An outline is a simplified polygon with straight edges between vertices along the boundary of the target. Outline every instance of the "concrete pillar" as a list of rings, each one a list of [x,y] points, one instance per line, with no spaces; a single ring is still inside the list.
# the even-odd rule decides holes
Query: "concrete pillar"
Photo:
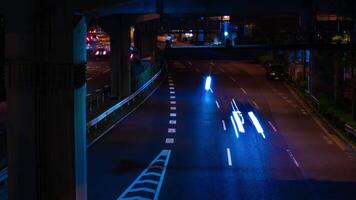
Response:
[[[6,28],[5,32],[6,38],[5,50],[6,58],[6,78],[8,117],[9,124],[8,129],[8,145],[9,199],[20,199],[35,200],[40,199],[63,200],[86,199],[86,119],[85,98],[86,94],[85,73],[86,52],[85,47],[86,25],[83,17],[73,17],[73,13],[70,0],[66,0],[56,3],[46,3],[36,4],[32,1],[15,0],[7,3],[7,8],[5,12]]]
[[[313,42],[313,35],[316,30],[315,30],[316,10],[316,1],[314,0],[304,0],[303,3],[303,9],[299,12],[301,13],[299,19],[299,27],[300,31],[307,41],[305,42]]]
[[[5,34],[4,30],[5,26],[5,22],[3,17],[4,16],[0,15],[0,102],[5,101],[6,97],[5,92],[5,70],[4,66],[5,62]]]
[[[110,34],[111,50],[111,94],[112,98],[123,98],[131,94],[131,66],[129,58],[130,38],[130,18],[127,18],[123,15],[119,16],[114,16],[103,19],[100,23],[103,28]]]
[[[144,22],[140,24],[141,30],[141,35],[142,39],[141,42],[141,46],[142,56],[145,57],[151,57],[153,62],[154,62],[156,54],[156,50],[157,40],[155,29],[155,25],[153,21],[149,21],[151,22]]]

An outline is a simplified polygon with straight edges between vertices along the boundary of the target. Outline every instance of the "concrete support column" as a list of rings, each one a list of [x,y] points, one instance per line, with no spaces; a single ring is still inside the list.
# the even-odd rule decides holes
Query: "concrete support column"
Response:
[[[73,17],[73,13],[70,0],[65,0],[57,3],[49,2],[37,2],[21,0],[15,0],[6,4],[5,14],[6,28],[5,32],[6,38],[5,52],[6,56],[6,78],[8,117],[8,149],[9,199],[23,199],[32,200],[43,199],[60,200],[65,199],[72,200],[76,199],[86,200],[86,119],[85,98],[86,94],[85,75],[86,49],[85,51],[86,24],[83,17]]]
[[[120,99],[129,96],[131,93],[131,64],[129,59],[130,37],[130,26],[129,19],[122,15],[123,16],[113,16],[103,20],[101,24],[106,31],[110,34],[111,50],[111,97]]]
[[[4,19],[2,15],[0,15],[0,102],[5,101],[6,97],[5,92],[5,70],[4,66],[5,62],[5,23]]]
[[[157,39],[155,30],[155,26],[154,22],[150,21],[151,22],[145,22],[140,25],[142,31],[141,35],[142,37],[141,46],[142,56],[145,57],[151,57],[153,62],[155,61],[156,51]]]
[[[316,1],[314,0],[304,0],[303,3],[303,9],[301,12],[299,20],[299,28],[301,33],[307,41],[305,42],[309,42],[313,43],[313,35],[316,30],[315,29],[316,11]]]

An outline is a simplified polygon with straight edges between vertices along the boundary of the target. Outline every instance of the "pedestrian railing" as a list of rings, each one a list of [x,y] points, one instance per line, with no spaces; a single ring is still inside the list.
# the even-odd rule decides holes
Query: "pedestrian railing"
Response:
[[[98,116],[91,120],[87,124],[87,136],[88,146],[90,146],[102,136],[106,134],[105,130],[106,130],[111,126],[127,116],[131,112],[135,109],[137,105],[136,101],[140,102],[145,99],[145,98],[152,90],[155,85],[154,82],[157,81],[162,72],[162,69],[157,72],[157,73],[138,89],[134,93],[112,106]]]
[[[348,124],[345,124],[345,131],[353,137],[356,138],[356,131],[353,127]]]

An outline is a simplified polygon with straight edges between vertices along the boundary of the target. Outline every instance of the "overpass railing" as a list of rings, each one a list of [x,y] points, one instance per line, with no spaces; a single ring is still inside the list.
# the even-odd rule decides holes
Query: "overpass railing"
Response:
[[[160,69],[157,73],[138,89],[133,93],[119,102],[112,106],[101,114],[88,122],[87,123],[87,149],[103,136],[114,126],[130,114],[139,106],[141,102],[147,99],[154,91],[156,84],[163,73],[163,69]],[[8,177],[8,168],[6,167],[0,171],[0,194],[3,189]]]

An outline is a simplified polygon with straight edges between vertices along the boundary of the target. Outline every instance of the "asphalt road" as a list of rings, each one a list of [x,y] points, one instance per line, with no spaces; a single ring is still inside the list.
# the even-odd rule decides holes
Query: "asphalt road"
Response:
[[[95,94],[95,91],[99,89],[103,90],[105,85],[109,84],[111,72],[110,63],[108,59],[103,59],[99,60],[91,60],[87,62],[87,93],[90,94]]]
[[[356,179],[356,158],[354,152],[329,130],[325,128],[318,118],[281,82],[272,82],[265,79],[262,66],[243,61],[178,60],[169,62],[169,76],[149,99],[135,112],[115,127],[104,137],[88,150],[88,199],[112,199],[134,197],[169,199],[351,199],[355,197]],[[232,110],[231,102],[233,98],[243,115],[245,133],[235,131],[230,118]],[[250,111],[254,113],[262,126],[265,139],[256,129],[248,115]],[[212,77],[212,91],[204,91],[205,78],[209,73]]]

